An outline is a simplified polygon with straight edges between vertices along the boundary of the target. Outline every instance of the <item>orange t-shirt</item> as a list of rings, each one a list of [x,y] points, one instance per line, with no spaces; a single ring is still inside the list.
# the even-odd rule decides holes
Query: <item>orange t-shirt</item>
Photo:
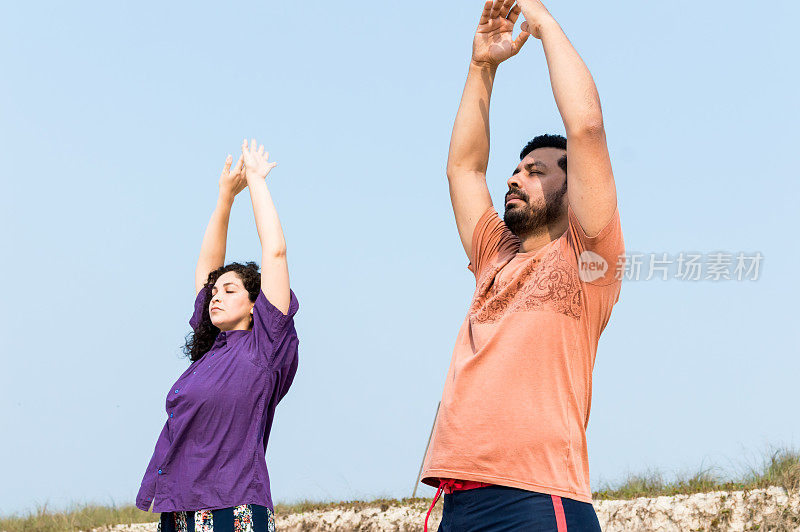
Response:
[[[491,207],[479,219],[472,238],[474,261],[467,266],[476,276],[476,289],[466,318],[458,334],[431,443],[424,461],[422,482],[437,487],[439,478],[479,481],[560,496],[591,503],[586,432],[591,403],[592,373],[598,340],[620,295],[621,277],[617,273],[625,253],[618,210],[597,236],[587,237],[570,207],[566,232],[538,250],[526,253],[518,253],[520,242]]]

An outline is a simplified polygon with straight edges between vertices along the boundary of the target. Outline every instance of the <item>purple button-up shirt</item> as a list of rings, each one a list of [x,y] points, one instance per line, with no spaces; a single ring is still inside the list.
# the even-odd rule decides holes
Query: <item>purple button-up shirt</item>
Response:
[[[293,291],[287,316],[272,305],[261,290],[254,305],[252,330],[220,331],[211,350],[190,365],[169,390],[166,400],[167,420],[156,443],[155,450],[144,475],[136,500],[137,508],[147,511],[153,502],[153,512],[188,511],[224,508],[247,504],[257,504],[273,508],[265,453],[276,405],[288,391],[297,369],[298,340],[293,319],[299,306]],[[203,315],[208,286],[196,295],[194,313],[189,323],[195,329]]]

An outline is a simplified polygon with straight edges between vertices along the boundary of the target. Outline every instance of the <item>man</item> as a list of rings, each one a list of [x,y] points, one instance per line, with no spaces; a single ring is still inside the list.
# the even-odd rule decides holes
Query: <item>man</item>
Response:
[[[613,178],[598,95],[591,74],[555,20],[539,0],[494,0],[485,3],[475,37],[468,76],[453,130],[447,168],[450,192],[458,231],[477,285],[468,313],[457,338],[431,443],[424,464],[422,481],[445,491],[441,531],[492,530],[601,530],[592,505],[585,432],[591,405],[592,372],[598,340],[620,295],[621,279],[617,273],[624,251]],[[529,142],[509,180],[502,221],[493,207],[485,179],[489,153],[489,103],[497,66],[518,53],[530,35],[542,41],[553,91],[567,136],[541,135]],[[520,35],[513,40],[513,27],[521,13],[525,18]],[[518,90],[520,105],[527,105],[523,88]]]

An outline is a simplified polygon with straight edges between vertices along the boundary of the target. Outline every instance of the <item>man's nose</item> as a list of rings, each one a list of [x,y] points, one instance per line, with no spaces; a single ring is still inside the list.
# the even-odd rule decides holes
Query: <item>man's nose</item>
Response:
[[[507,184],[509,188],[509,189],[514,188],[521,188],[519,179],[518,178],[518,174],[514,174],[507,180]]]

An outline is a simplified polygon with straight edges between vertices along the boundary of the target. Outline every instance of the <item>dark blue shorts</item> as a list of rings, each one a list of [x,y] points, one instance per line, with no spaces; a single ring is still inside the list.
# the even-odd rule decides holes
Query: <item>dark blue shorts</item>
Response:
[[[592,504],[536,492],[501,486],[489,486],[474,489],[459,491],[444,495],[443,517],[438,532],[489,532],[512,531],[554,532],[601,532],[598,519]]]

